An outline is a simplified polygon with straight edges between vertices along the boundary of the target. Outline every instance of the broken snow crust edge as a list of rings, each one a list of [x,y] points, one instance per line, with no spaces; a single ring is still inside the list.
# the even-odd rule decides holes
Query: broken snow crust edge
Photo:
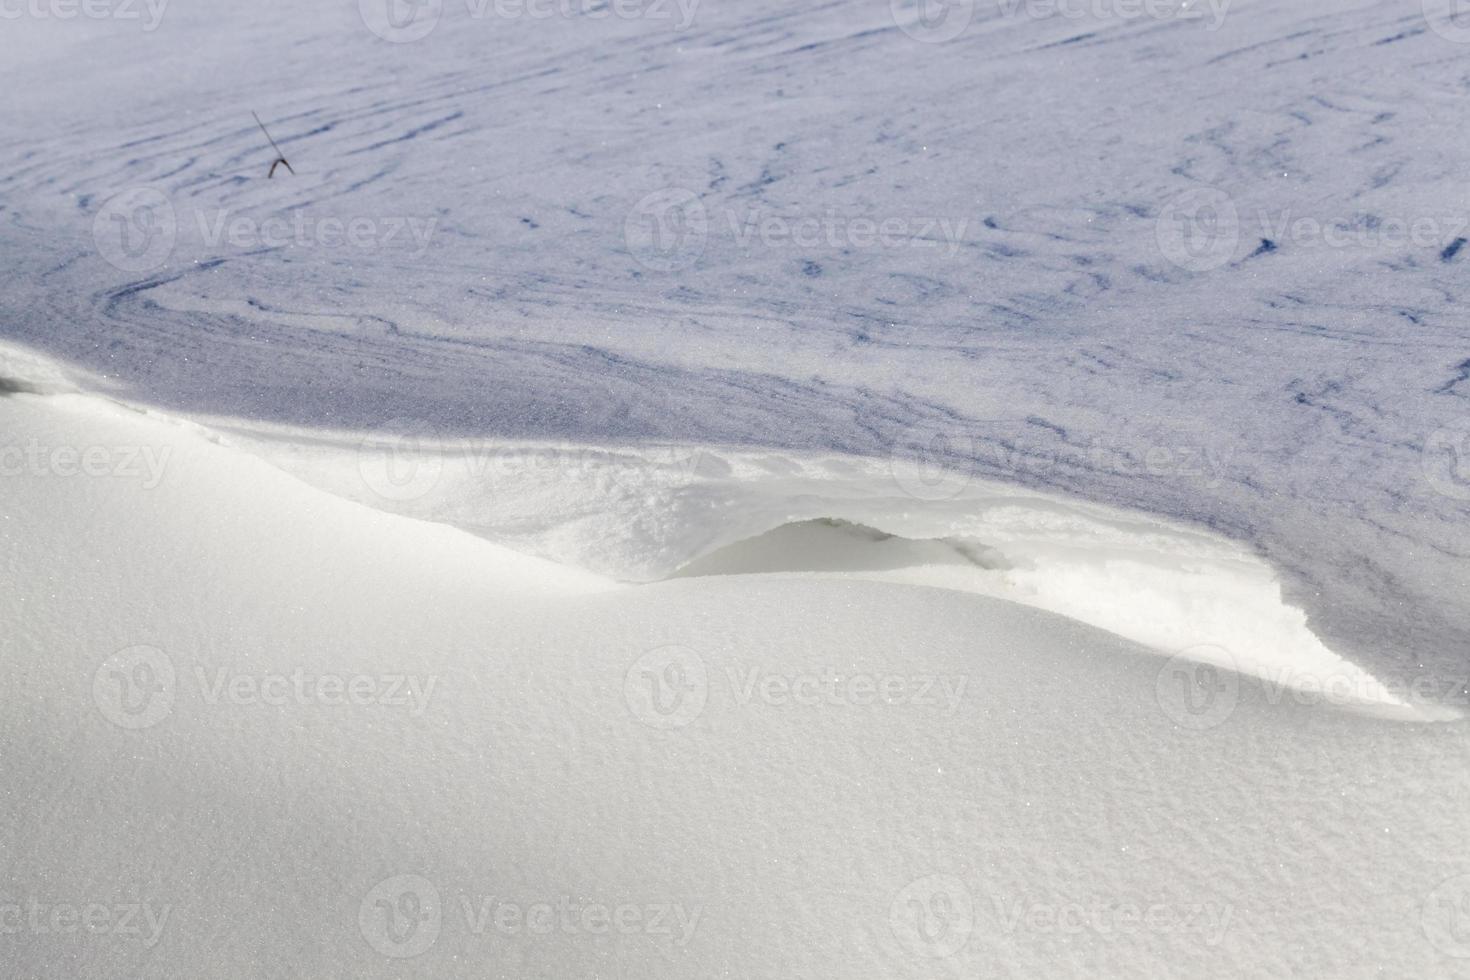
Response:
[[[458,527],[504,546],[634,584],[704,574],[826,575],[918,584],[1003,598],[1097,626],[1169,656],[1222,667],[1329,704],[1418,720],[1451,720],[1461,714],[1390,686],[1325,646],[1311,631],[1305,611],[1285,603],[1277,571],[1247,547],[1218,535],[1154,517],[966,476],[918,461],[687,445],[602,446],[447,438],[409,427],[361,435],[243,427],[221,420],[231,440],[316,486],[372,506]]]
[[[176,418],[100,394],[94,396],[189,428],[267,461],[319,489],[377,509],[455,527],[500,545],[631,584],[704,574],[826,575],[916,584],[1002,598],[1074,619],[1139,643],[1163,655],[1221,667],[1331,704],[1414,720],[1454,720],[1462,715],[1390,686],[1325,646],[1310,630],[1305,612],[1283,601],[1280,578],[1268,563],[1238,542],[1154,517],[959,474],[921,461],[682,445],[599,446],[452,438],[406,423],[364,433],[266,425],[225,417]],[[10,394],[68,394],[105,385],[105,378],[81,378],[20,347],[0,348],[0,373]]]

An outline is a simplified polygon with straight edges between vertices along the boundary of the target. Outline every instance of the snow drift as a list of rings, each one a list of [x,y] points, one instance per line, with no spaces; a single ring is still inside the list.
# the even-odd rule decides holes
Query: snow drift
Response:
[[[1464,726],[1375,721],[1302,690],[1169,659],[1075,621],[968,591],[863,579],[900,572],[994,572],[948,561],[952,544],[888,539],[896,554],[853,525],[809,523],[711,553],[671,581],[626,587],[444,527],[323,494],[199,427],[73,394],[0,397],[0,425],[45,449],[46,466],[0,481],[2,656],[13,698],[1,721],[0,959],[8,976],[566,977],[571,975],[932,977],[1009,970],[1067,975],[1442,974],[1460,952],[1457,912],[1467,879],[1453,858],[1465,836],[1470,747]],[[126,451],[164,462],[162,480],[127,462]]]

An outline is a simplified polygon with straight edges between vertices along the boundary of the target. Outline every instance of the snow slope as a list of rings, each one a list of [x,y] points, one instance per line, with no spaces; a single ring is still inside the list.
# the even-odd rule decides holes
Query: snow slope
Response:
[[[829,454],[821,457],[689,447],[606,447],[436,439],[395,431],[368,434],[247,425],[237,420],[208,418],[201,430],[216,442],[253,453],[333,494],[441,525],[453,525],[521,552],[626,582],[706,575],[798,571],[910,583],[994,596],[1058,613],[1146,645],[1155,651],[1254,675],[1273,684],[1408,720],[1448,720],[1465,716],[1435,685],[1379,677],[1328,649],[1308,628],[1304,612],[1284,602],[1279,577],[1265,562],[1229,540],[1147,517],[999,484],[981,483],[934,466]],[[64,369],[32,355],[0,349],[0,372],[17,392],[78,396]],[[70,472],[78,463],[34,439],[0,449],[0,476]],[[162,481],[165,460],[144,456],[132,463],[146,487]]]
[[[11,101],[0,145],[0,246],[11,274],[0,296],[0,335],[73,365],[94,389],[169,412],[274,433],[267,456],[286,465],[328,435],[409,430],[431,440],[548,443],[650,456],[668,447],[808,460],[833,455],[944,462],[976,494],[998,483],[1222,533],[1280,574],[1284,602],[1327,648],[1386,680],[1462,710],[1470,655],[1470,361],[1461,297],[1465,261],[1465,37],[1446,7],[1407,0],[1195,5],[1199,18],[1134,14],[1106,1],[1047,14],[1038,3],[958,4],[938,23],[897,2],[510,5],[432,2],[394,28],[382,5],[176,2],[89,5],[102,16],[17,16],[0,31]],[[249,113],[262,114],[297,174],[265,179],[272,155]],[[636,544],[612,529],[596,544],[568,528],[584,550],[624,555]],[[485,532],[494,490],[483,487],[465,525]],[[723,539],[770,530],[721,524],[714,515],[702,533]],[[795,518],[842,517],[824,506]]]
[[[7,85],[0,170],[0,667],[13,683],[0,722],[0,973],[7,977],[1470,976],[1470,764],[1470,335],[1461,307],[1470,229],[1463,179],[1469,29],[1435,0],[1234,1],[1185,5],[886,2],[393,0],[311,5],[213,0],[30,0],[0,8],[0,70]],[[280,173],[251,112],[263,116],[295,173]]]
[[[45,448],[48,465],[0,481],[1,661],[14,683],[0,723],[0,971],[10,978],[778,976],[1465,976],[1470,731],[1465,725],[1387,722],[1255,679],[1171,661],[1078,622],[989,597],[839,574],[854,556],[828,540],[826,578],[792,571],[731,575],[771,556],[729,551],[674,581],[629,587],[512,551],[446,526],[389,514],[316,490],[193,424],[61,391],[0,396],[0,426]]]

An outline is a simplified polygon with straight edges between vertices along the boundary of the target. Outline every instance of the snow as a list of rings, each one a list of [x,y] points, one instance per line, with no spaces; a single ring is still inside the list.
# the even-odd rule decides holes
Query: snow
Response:
[[[746,572],[833,571],[996,596],[1066,615],[1171,654],[1189,650],[1192,657],[1297,688],[1334,690],[1341,698],[1424,719],[1459,718],[1424,686],[1398,685],[1397,691],[1327,648],[1307,628],[1305,614],[1285,603],[1277,574],[1248,550],[1217,536],[1139,515],[979,480],[896,457],[884,461],[832,454],[816,457],[705,446],[580,446],[447,439],[421,429],[395,427],[369,434],[250,428],[222,419],[211,428],[314,485],[372,506],[466,529],[499,544],[621,581],[654,581],[699,568]]]
[[[603,445],[704,445],[879,458],[944,437],[943,460],[959,472],[1207,528],[1243,544],[1279,572],[1285,598],[1328,648],[1386,679],[1436,685],[1452,708],[1462,700],[1470,638],[1466,370],[1470,344],[1459,309],[1466,228],[1457,21],[1411,0],[1293,5],[1244,0],[1187,19],[1081,3],[1049,17],[1035,4],[956,4],[957,36],[939,43],[907,5],[739,3],[641,4],[632,16],[550,5],[543,16],[476,2],[432,4],[390,41],[373,32],[378,6],[191,2],[111,16],[7,20],[12,86],[27,93],[0,142],[0,244],[15,275],[0,304],[4,336],[104,377],[110,394],[182,414],[367,433],[403,420],[450,436]],[[272,156],[250,113],[258,111],[298,174],[265,180]]]
[[[49,448],[151,449],[165,476],[153,485],[119,465],[92,479],[56,467],[5,481],[0,536],[11,575],[0,601],[12,695],[0,732],[6,766],[0,949],[8,976],[568,977],[1053,975],[1450,975],[1455,970],[1467,815],[1470,745],[1464,725],[1390,722],[1297,689],[1181,663],[1076,621],[975,593],[884,580],[917,556],[868,549],[834,526],[824,550],[727,549],[670,581],[632,587],[516,552],[442,525],[390,514],[318,491],[195,425],[78,394],[18,394],[0,399],[0,421]],[[777,558],[823,569],[821,576],[771,568]]]
[[[416,976],[1470,975],[1470,868],[1463,862],[1470,685],[1470,333],[1464,322],[1466,29],[1449,5],[1398,0],[1192,4],[662,0],[293,4],[280,0],[28,0],[0,8],[0,57],[11,92],[0,162],[0,663],[15,683],[0,725],[0,975],[21,977]],[[258,113],[295,172],[266,177],[275,154],[251,114]]]

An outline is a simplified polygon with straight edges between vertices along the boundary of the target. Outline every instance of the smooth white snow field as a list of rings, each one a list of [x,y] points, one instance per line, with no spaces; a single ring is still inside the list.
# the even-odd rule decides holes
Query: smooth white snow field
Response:
[[[1437,0],[0,0],[0,972],[0,980],[307,980],[1110,977],[1470,977],[1470,14]]]
[[[1464,975],[1470,734],[1465,723],[1389,722],[1332,697],[1170,658],[1070,619],[970,591],[880,580],[895,568],[954,566],[919,543],[874,550],[871,533],[821,522],[714,553],[670,581],[632,586],[512,551],[448,526],[385,513],[312,488],[203,428],[84,395],[19,393],[0,398],[0,426],[33,451],[0,485],[2,661],[11,680],[0,736],[4,766],[0,959],[5,977],[769,977]]]

